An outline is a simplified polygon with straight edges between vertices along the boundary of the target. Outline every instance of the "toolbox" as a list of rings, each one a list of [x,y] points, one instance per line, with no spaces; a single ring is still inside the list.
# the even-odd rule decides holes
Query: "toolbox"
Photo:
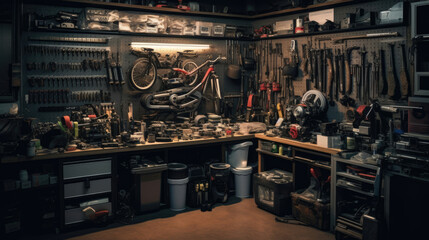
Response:
[[[322,230],[326,230],[329,228],[330,220],[329,222],[330,216],[330,203],[323,203],[319,202],[315,199],[308,198],[302,195],[298,192],[291,193],[292,205],[292,215],[298,220],[302,222],[315,227]]]
[[[293,177],[292,173],[276,169],[271,170],[259,173],[253,175],[253,188],[255,203],[261,208],[268,211],[280,216],[291,213],[291,203],[290,194],[293,188]]]

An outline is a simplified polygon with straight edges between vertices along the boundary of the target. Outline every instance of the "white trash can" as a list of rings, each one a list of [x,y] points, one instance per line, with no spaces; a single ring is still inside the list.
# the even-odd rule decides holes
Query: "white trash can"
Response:
[[[234,175],[235,185],[235,193],[236,197],[243,198],[245,198],[250,197],[251,177],[253,168],[250,165],[249,167],[239,168],[231,168],[231,172],[232,171]]]
[[[175,211],[181,211],[185,209],[186,207],[186,197],[187,183],[189,182],[189,178],[184,178],[182,179],[168,179],[169,188],[170,200],[170,210]]]
[[[253,143],[249,141],[233,145],[228,148],[227,155],[227,163],[229,163],[230,164],[232,168],[242,168],[247,166],[248,157],[249,147],[253,145]]]

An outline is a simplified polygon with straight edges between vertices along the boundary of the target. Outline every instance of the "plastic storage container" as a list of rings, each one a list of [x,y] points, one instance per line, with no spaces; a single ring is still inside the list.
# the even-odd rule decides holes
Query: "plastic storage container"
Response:
[[[268,211],[280,216],[291,213],[291,201],[290,194],[293,190],[293,175],[289,172],[276,169],[259,173],[253,175],[253,187],[255,203],[261,208]]]
[[[149,164],[140,165],[132,169],[132,172],[135,176],[135,181],[137,188],[135,199],[136,208],[141,212],[153,211],[159,209],[160,204],[161,190],[161,176],[163,171],[167,170],[167,164]]]
[[[330,225],[330,204],[328,203],[324,204],[319,202],[315,199],[308,198],[303,196],[298,193],[300,192],[291,193],[292,203],[292,215],[298,220],[305,223],[320,229],[323,230],[327,230]]]
[[[249,167],[239,168],[231,168],[231,172],[234,174],[235,188],[235,193],[236,197],[243,198],[251,197],[250,196],[251,176],[253,168],[250,165]]]
[[[253,145],[253,143],[249,141],[233,145],[228,148],[227,155],[227,162],[234,168],[242,168],[247,166],[248,157],[249,147]]]
[[[170,203],[170,209],[173,211],[183,211],[186,207],[186,197],[187,183],[189,182],[188,173],[188,169],[187,165],[180,163],[168,163],[168,178],[167,180],[169,185]]]

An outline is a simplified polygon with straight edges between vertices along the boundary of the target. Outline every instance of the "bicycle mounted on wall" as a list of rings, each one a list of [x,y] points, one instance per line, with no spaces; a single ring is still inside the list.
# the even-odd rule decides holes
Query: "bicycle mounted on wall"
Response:
[[[157,92],[142,95],[140,101],[143,107],[150,110],[159,110],[172,111],[178,113],[194,112],[197,109],[201,101],[203,95],[207,90],[208,81],[210,83],[212,92],[215,96],[214,103],[215,112],[220,112],[220,105],[219,101],[221,98],[220,88],[218,76],[215,74],[214,65],[221,60],[225,60],[225,57],[218,56],[215,60],[208,60],[196,68],[189,72],[184,69],[178,68],[173,68],[173,71],[181,73],[184,77],[184,79],[192,79],[198,71],[207,65],[209,66],[202,80],[195,86],[188,84],[183,87],[179,87]],[[198,82],[197,79],[192,82]],[[203,87],[201,91],[199,87]]]
[[[198,78],[198,74],[197,72],[191,77],[184,79],[179,78],[180,72],[174,71],[174,68],[179,68],[189,72],[197,68],[197,64],[191,60],[198,57],[196,53],[192,50],[185,50],[182,52],[178,52],[178,57],[166,55],[164,61],[160,61],[162,55],[149,48],[143,48],[140,50],[132,49],[132,52],[139,57],[135,62],[131,70],[131,83],[134,88],[141,91],[157,91],[161,88],[161,83],[165,83],[167,85],[172,85],[181,83],[187,86],[192,86],[196,84]],[[162,78],[163,81],[157,81],[159,69],[173,69],[173,71],[171,71]]]

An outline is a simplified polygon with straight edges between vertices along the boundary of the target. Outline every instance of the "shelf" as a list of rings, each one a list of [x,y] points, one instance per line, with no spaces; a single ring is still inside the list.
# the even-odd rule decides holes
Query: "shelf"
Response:
[[[372,197],[374,197],[374,194],[369,192],[367,192],[357,189],[341,185],[336,184],[336,186],[344,189],[348,190],[364,195]]]
[[[29,32],[40,32],[44,33],[49,32],[49,33],[53,32],[54,33],[66,33],[89,34],[113,35],[115,35],[136,36],[147,37],[151,37],[174,38],[187,38],[200,39],[221,40],[226,40],[249,41],[253,41],[253,39],[247,38],[237,38],[219,37],[213,36],[181,35],[158,34],[150,33],[135,33],[131,32],[109,31],[86,30],[70,29],[33,29]]]
[[[280,158],[291,161],[294,159],[291,157],[286,156],[278,154],[279,153],[274,153],[260,149],[259,148],[255,150],[257,151],[257,152],[268,155]]]
[[[375,184],[375,181],[359,177],[359,176],[352,175],[344,172],[337,172],[337,175],[340,176],[351,179],[362,182],[370,184]]]
[[[306,7],[301,7],[285,9],[272,12],[265,13],[254,15],[253,14],[252,19],[260,19],[278,16],[285,15],[289,15],[306,12],[311,11],[315,11],[342,6],[356,4],[364,2],[368,2],[371,0],[363,0],[359,1],[353,0],[333,0],[331,1],[327,1],[323,3],[314,4]]]
[[[308,164],[312,165],[316,167],[323,168],[329,170],[331,170],[331,167],[328,165],[321,164],[313,160],[297,156],[296,157],[295,155],[294,160]]]
[[[344,33],[361,31],[368,30],[372,30],[388,28],[399,27],[406,26],[406,24],[404,23],[394,23],[390,24],[386,24],[370,26],[361,27],[348,29],[336,29],[332,30],[324,31],[309,33],[288,34],[277,35],[265,38],[259,38],[256,40],[267,40],[287,38],[311,36],[321,35],[330,34]]]
[[[122,10],[137,11],[141,11],[155,13],[173,14],[178,15],[197,16],[222,18],[237,19],[241,19],[245,20],[254,18],[252,16],[246,15],[237,14],[221,13],[205,12],[199,11],[184,11],[179,9],[173,8],[164,8],[152,7],[141,5],[128,4],[122,3],[106,2],[83,0],[63,0],[59,1],[51,0],[40,0],[34,1],[28,0],[24,0],[25,2],[30,3],[53,5],[58,5],[70,7],[93,7],[109,9]]]
[[[266,134],[259,133],[254,135],[257,139],[269,141],[283,144],[287,145],[311,150],[328,154],[337,154],[342,151],[340,150],[342,149],[327,148],[316,145],[309,142],[302,142],[290,139],[278,137],[271,137],[264,135]]]
[[[375,165],[367,164],[352,160],[346,159],[341,158],[337,156],[333,156],[333,158],[332,158],[334,161],[343,163],[347,164],[361,167],[374,170],[378,170],[379,168],[379,167]]]
[[[25,3],[31,3],[53,5],[60,5],[70,7],[93,7],[122,10],[139,11],[158,13],[173,14],[177,15],[194,16],[211,17],[232,19],[251,20],[261,19],[284,15],[290,15],[310,11],[314,11],[341,6],[356,4],[370,1],[368,0],[363,0],[359,1],[353,0],[334,0],[312,5],[305,7],[290,8],[271,12],[253,15],[236,14],[226,13],[219,13],[196,11],[185,11],[173,8],[161,8],[121,3],[105,2],[82,0],[63,0],[59,1],[49,0],[37,0],[39,1],[24,0]]]

